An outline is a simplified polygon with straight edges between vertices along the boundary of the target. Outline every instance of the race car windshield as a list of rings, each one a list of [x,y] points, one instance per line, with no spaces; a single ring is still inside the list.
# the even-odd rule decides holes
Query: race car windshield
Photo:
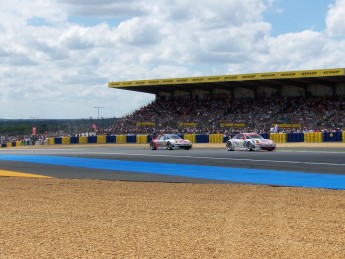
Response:
[[[167,138],[170,139],[179,139],[181,138],[177,135],[168,135]]]
[[[264,138],[260,135],[256,134],[254,134],[246,136],[251,139],[262,139]]]

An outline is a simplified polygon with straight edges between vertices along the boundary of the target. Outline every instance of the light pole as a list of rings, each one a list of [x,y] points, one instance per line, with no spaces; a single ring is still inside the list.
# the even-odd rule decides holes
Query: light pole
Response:
[[[105,118],[101,117],[102,121],[102,128],[104,134],[104,119]]]
[[[83,118],[82,117],[83,127],[83,131],[85,134],[85,122]]]
[[[99,109],[103,108],[105,107],[98,106],[93,107],[96,108],[98,111],[98,125],[99,123]]]

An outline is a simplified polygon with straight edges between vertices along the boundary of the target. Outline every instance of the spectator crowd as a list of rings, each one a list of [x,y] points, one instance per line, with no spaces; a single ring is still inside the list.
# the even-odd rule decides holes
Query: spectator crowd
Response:
[[[213,99],[209,98],[202,99],[185,97],[169,98],[160,98],[132,113],[122,118],[108,130],[117,134],[151,134],[155,132],[200,133],[220,133],[238,131],[255,131],[260,133],[269,132],[272,126],[276,124],[284,124],[288,127],[279,128],[280,132],[340,131],[345,130],[345,96],[328,97],[270,97],[230,99],[223,96],[219,96]],[[154,123],[154,126],[139,126],[137,122],[149,122]],[[239,126],[221,126],[225,123],[230,124],[236,124]]]
[[[172,98],[162,97],[139,109],[134,112],[116,120],[112,125],[99,129],[95,132],[73,133],[77,135],[104,134],[108,135],[139,134],[171,133],[188,134],[205,134],[218,133],[231,135],[236,132],[253,131],[260,133],[266,133],[277,129],[276,124],[285,125],[285,127],[279,127],[279,132],[308,132],[315,131],[324,132],[345,131],[345,96],[320,96],[298,97],[283,97],[275,96],[267,97],[230,99],[222,94],[212,98],[208,96],[203,98],[184,96]],[[1,143],[29,138],[30,137],[6,136],[1,136]],[[38,139],[44,140],[46,136]]]

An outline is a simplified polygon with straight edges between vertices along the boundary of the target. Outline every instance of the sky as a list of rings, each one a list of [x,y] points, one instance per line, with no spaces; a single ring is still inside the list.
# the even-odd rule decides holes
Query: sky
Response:
[[[153,101],[154,95],[108,88],[108,82],[113,81],[251,73],[333,68],[345,68],[345,0],[184,0],[0,0],[0,100],[0,119],[77,119],[93,117],[115,118],[124,116]]]

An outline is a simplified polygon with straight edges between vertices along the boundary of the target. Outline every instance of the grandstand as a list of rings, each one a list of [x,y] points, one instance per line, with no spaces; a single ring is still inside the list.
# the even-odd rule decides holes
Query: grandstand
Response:
[[[155,101],[143,107],[131,114],[119,120],[116,125],[112,125],[112,131],[118,134],[149,134],[155,132],[200,133],[215,133],[232,132],[246,130],[261,132],[268,132],[273,125],[278,124],[281,131],[289,132],[312,131],[344,131],[345,127],[345,68],[335,68],[333,69],[310,70],[229,75],[181,78],[159,79],[115,82],[109,82],[108,87],[118,89],[155,94]]]

